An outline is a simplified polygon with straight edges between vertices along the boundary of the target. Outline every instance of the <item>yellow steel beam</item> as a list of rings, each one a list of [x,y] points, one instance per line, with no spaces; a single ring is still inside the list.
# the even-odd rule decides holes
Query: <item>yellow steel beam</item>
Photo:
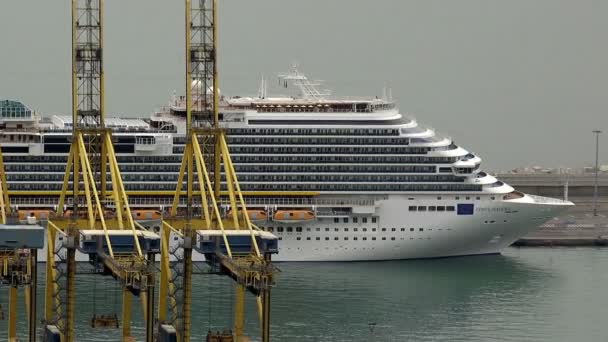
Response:
[[[121,195],[117,186],[120,175],[116,172],[115,164],[110,160],[110,165],[111,181],[113,185],[112,192],[114,202],[116,211],[117,219],[119,223],[119,228],[123,229],[124,227],[122,215],[123,215],[123,206],[124,204],[121,199]],[[111,145],[111,141],[108,141],[107,137],[104,137],[104,146]],[[108,152],[108,147],[105,147],[106,153]]]
[[[45,292],[45,322],[51,322],[54,317],[54,308],[56,304],[54,293],[58,291],[55,281],[56,276],[55,257],[54,253],[55,247],[56,229],[46,229],[46,236],[47,249],[46,254],[46,270],[45,275],[46,279]],[[55,226],[49,222],[50,227]]]
[[[235,229],[239,229],[238,214],[238,209],[234,192],[234,188],[233,179],[231,174],[228,170],[227,166],[229,162],[228,160],[229,156],[223,153],[223,149],[219,137],[215,137],[219,142],[218,147],[220,152],[219,152],[222,156],[225,167],[225,171],[226,181],[231,207],[232,217]],[[249,215],[244,208],[241,208],[242,215]]]
[[[198,153],[195,158],[197,173],[198,180],[200,189],[201,201],[206,228],[211,228],[211,216],[209,212],[207,197],[205,190],[205,183],[203,179],[204,167],[204,160],[200,159]],[[195,135],[194,139],[197,139]]]
[[[235,342],[240,342],[244,341],[244,331],[245,309],[245,295],[246,287],[240,284],[236,284],[236,288],[235,303],[234,302],[235,308],[234,326],[235,336]]]
[[[87,210],[88,214],[87,217],[89,222],[88,225],[89,229],[93,229],[95,225],[95,221],[94,208],[97,207],[98,202],[97,200],[94,207],[92,200],[91,191],[90,187],[94,185],[89,184],[90,179],[89,176],[89,168],[87,164],[87,157],[82,140],[82,136],[79,132],[77,135],[77,141],[79,145],[78,149],[76,150],[76,154],[80,161],[81,166],[83,166],[83,177],[84,189],[87,206]],[[78,212],[73,212],[73,215],[78,215]],[[82,141],[82,148],[80,145]]]
[[[123,202],[127,204],[125,207],[126,212],[127,220],[132,231],[135,243],[137,253],[139,257],[144,257],[139,241],[135,227],[134,220],[130,208],[128,204],[128,195],[126,194],[120,173],[113,145],[111,143],[111,139],[109,131],[106,134],[106,140],[109,144],[108,146],[109,158],[111,166],[114,170],[118,184],[114,184],[114,186],[118,186],[120,195],[121,195]]]
[[[229,256],[232,257],[232,253],[228,241],[227,237],[225,233],[224,227],[218,207],[215,195],[211,196],[212,206],[216,216],[218,225],[222,232],[224,242]],[[196,136],[193,136],[192,140],[194,149],[194,153],[199,156],[197,158],[203,160],[203,156],[199,145]],[[202,167],[205,180],[208,189],[212,189],[212,187],[208,173],[204,163],[202,163]]]
[[[165,321],[167,312],[167,299],[169,291],[170,273],[170,258],[168,249],[169,247],[170,231],[164,224],[161,230],[161,247],[160,266],[161,270],[160,274],[160,282],[158,306],[158,319],[161,323]]]
[[[247,213],[246,205],[237,178],[234,166],[231,160],[230,155],[224,135],[220,135],[221,139],[221,143],[223,151],[228,157],[226,158],[227,162],[227,172],[232,173],[236,189],[240,202],[242,210]],[[249,229],[253,245],[257,256],[260,257],[261,255],[257,241],[255,238],[249,217],[249,215],[245,214],[244,217],[246,223],[246,227]]]
[[[183,180],[185,172],[187,165],[187,158],[182,158],[182,162],[180,168],[177,184],[176,190],[173,192],[168,192],[165,194],[169,195],[173,194],[174,197],[171,214],[173,216],[177,215],[177,208],[179,204],[179,199],[182,194]],[[192,153],[192,147],[189,142],[185,147],[184,152],[184,156]]]
[[[78,147],[76,142],[72,142],[69,153],[65,171],[64,178],[61,191],[58,205],[57,210],[57,216],[62,216],[63,214],[65,201],[65,197],[68,193],[68,189],[70,174],[71,169],[72,169],[75,151]],[[78,186],[76,182],[73,182],[74,189]],[[73,214],[76,215],[76,214],[73,210]]]
[[[122,297],[122,333],[123,341],[126,341],[131,335],[131,322],[132,300],[132,295],[126,286],[123,286]]]

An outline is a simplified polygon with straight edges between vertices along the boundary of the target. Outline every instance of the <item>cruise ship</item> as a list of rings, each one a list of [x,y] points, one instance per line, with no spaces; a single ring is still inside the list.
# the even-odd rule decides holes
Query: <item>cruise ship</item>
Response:
[[[267,82],[262,80],[257,96],[245,97],[222,95],[220,121],[227,131],[230,150],[247,203],[247,213],[257,226],[276,235],[280,239],[278,261],[344,261],[430,258],[498,253],[519,238],[571,206],[571,202],[522,193],[480,169],[481,158],[400,111],[390,94],[368,98],[341,98],[319,88],[320,84],[293,68],[289,73],[279,75],[279,83],[289,95],[267,96]],[[152,229],[159,229],[159,218],[171,202],[185,143],[185,98],[174,94],[166,106],[144,119],[109,118],[105,124],[114,131],[115,148],[126,188],[138,219],[144,221]],[[58,198],[48,195],[60,191],[71,138],[72,121],[69,115],[42,117],[22,103],[14,100],[0,100],[0,137],[12,205],[23,215],[52,210]],[[226,200],[221,207],[224,215],[232,209]]]

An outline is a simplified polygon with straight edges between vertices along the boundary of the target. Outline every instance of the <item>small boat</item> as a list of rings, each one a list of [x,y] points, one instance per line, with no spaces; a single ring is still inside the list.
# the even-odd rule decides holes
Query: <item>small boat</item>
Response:
[[[273,219],[274,221],[283,222],[288,222],[307,221],[314,220],[315,216],[314,212],[309,210],[279,210],[274,214]]]

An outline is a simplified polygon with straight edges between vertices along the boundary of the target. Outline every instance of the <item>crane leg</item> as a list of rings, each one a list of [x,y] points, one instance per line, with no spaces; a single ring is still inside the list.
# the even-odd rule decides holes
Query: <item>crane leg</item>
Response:
[[[242,341],[244,336],[245,297],[245,293],[246,289],[244,285],[236,284],[235,309],[235,318],[234,316],[235,323],[235,327],[234,331],[235,337],[235,341],[238,342]]]
[[[17,341],[16,327],[17,317],[17,300],[18,294],[17,287],[13,286],[9,286],[9,306],[8,311],[9,309],[8,333],[8,341],[13,342]]]

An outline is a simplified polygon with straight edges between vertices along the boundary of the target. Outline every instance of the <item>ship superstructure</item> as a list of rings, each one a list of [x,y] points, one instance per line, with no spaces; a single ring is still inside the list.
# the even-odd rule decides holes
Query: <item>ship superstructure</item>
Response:
[[[256,97],[221,97],[221,123],[228,136],[228,143],[242,190],[247,197],[247,214],[260,227],[277,235],[282,241],[279,253],[275,260],[300,261],[401,259],[496,253],[523,235],[570,206],[570,202],[523,194],[480,169],[481,159],[447,137],[438,136],[432,128],[420,125],[417,120],[401,113],[389,94],[371,98],[338,98],[319,88],[318,84],[293,68],[290,72],[279,76],[280,85],[297,89],[297,94],[269,97],[264,80]],[[147,119],[106,119],[106,126],[113,129],[114,143],[120,169],[132,206],[161,211],[170,206],[186,141],[185,97],[174,95],[168,105]],[[19,115],[6,115],[3,108],[0,123],[4,133],[0,133],[12,203],[24,210],[53,205],[57,201],[48,196],[41,198],[39,194],[60,190],[70,142],[71,119],[65,115],[42,119],[29,109],[16,101],[1,101],[0,107],[18,108]],[[233,209],[226,200],[221,207],[227,216]]]

